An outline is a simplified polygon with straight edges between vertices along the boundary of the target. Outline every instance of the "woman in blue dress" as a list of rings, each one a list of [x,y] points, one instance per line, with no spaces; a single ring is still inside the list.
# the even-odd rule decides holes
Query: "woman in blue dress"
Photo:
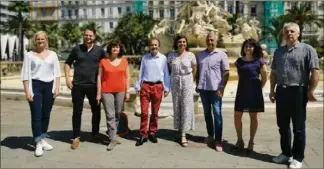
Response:
[[[237,59],[235,63],[237,70],[239,78],[236,96],[235,101],[235,107],[234,122],[238,139],[236,145],[235,143],[234,149],[244,149],[244,142],[242,136],[242,120],[243,112],[249,112],[250,118],[250,138],[247,149],[249,151],[253,151],[254,143],[254,138],[257,130],[258,124],[258,120],[257,116],[259,112],[264,112],[264,103],[262,89],[265,86],[267,79],[266,65],[264,63],[262,49],[259,44],[255,39],[248,39],[243,42],[241,53],[241,57]]]

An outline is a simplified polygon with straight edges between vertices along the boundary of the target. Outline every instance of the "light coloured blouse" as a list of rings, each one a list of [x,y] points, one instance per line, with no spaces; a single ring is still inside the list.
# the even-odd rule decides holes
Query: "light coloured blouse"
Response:
[[[54,81],[53,84],[52,92],[54,93],[54,92],[56,85],[56,79],[57,77],[61,77],[60,65],[57,54],[53,51],[49,50],[49,55],[44,60],[34,55],[35,54],[31,51],[26,54],[24,60],[21,73],[21,81],[28,81],[29,83],[29,92],[30,90],[32,97],[34,94],[32,88],[32,79],[37,80],[39,80],[45,82],[49,82]]]

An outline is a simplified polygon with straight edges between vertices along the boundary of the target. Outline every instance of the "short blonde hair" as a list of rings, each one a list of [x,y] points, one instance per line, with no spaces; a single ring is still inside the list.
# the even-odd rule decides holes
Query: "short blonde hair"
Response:
[[[48,41],[48,36],[45,31],[39,31],[35,33],[33,37],[33,44],[35,49],[36,47],[36,40],[39,35],[43,34],[46,40],[46,45],[45,49],[48,49],[49,48]]]

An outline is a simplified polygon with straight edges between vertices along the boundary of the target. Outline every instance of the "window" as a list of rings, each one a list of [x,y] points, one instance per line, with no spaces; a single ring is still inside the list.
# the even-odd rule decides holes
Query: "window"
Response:
[[[65,11],[63,10],[61,10],[61,18],[64,18],[65,16]]]
[[[257,16],[256,7],[257,6],[252,6],[251,9],[251,14],[249,15],[253,16]]]
[[[41,13],[42,17],[46,16],[46,10],[41,10]]]
[[[71,18],[72,16],[72,11],[70,10],[68,10],[68,17]]]
[[[159,1],[160,6],[161,5],[164,5],[164,1]]]
[[[172,8],[170,10],[170,18],[173,19],[175,18],[175,10],[176,9]]]
[[[151,8],[149,11],[149,15],[152,19],[153,17],[153,10]]]
[[[78,1],[75,2],[77,6],[78,5],[81,3]]]
[[[64,1],[61,1],[61,5],[63,6],[64,5]]]
[[[113,13],[113,11],[111,7],[110,9],[110,15],[114,14]]]
[[[96,13],[95,8],[92,8],[92,16],[95,17]]]
[[[113,22],[110,22],[109,25],[110,25],[110,29],[113,29]]]
[[[131,11],[129,6],[126,7],[126,12],[130,12]]]
[[[120,7],[118,7],[118,14],[121,14],[122,12],[122,8]]]
[[[149,1],[149,6],[153,6],[153,1]]]
[[[68,3],[70,6],[72,2],[70,1],[68,1]]]
[[[83,12],[84,19],[85,18],[87,18],[87,11],[84,7]]]
[[[75,9],[75,16],[78,17],[79,16],[79,12],[78,9]]]
[[[173,5],[175,4],[175,1],[170,1],[170,4]]]
[[[233,6],[231,5],[229,5],[227,10],[229,13],[233,13]]]
[[[164,18],[164,9],[160,9],[159,12],[159,14],[160,18]]]
[[[96,4],[96,1],[94,0],[91,2],[94,4]]]
[[[101,15],[104,16],[105,16],[105,9],[103,8],[101,8]]]

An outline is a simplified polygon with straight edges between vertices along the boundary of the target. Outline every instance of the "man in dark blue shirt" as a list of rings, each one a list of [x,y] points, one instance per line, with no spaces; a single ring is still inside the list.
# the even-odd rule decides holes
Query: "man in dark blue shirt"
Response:
[[[80,138],[81,118],[85,95],[88,98],[92,113],[92,136],[95,137],[99,134],[100,118],[101,118],[100,111],[100,104],[97,104],[96,98],[97,88],[96,84],[97,80],[98,68],[100,60],[105,57],[105,53],[102,47],[95,45],[94,43],[96,32],[94,29],[86,29],[84,32],[83,44],[78,45],[73,49],[68,58],[65,62],[65,68],[66,85],[71,91],[73,107],[73,115],[72,119],[73,127],[73,142],[71,146],[72,149],[76,149],[80,142]],[[73,81],[71,81],[70,76],[70,72],[72,63],[73,64],[74,70]]]

